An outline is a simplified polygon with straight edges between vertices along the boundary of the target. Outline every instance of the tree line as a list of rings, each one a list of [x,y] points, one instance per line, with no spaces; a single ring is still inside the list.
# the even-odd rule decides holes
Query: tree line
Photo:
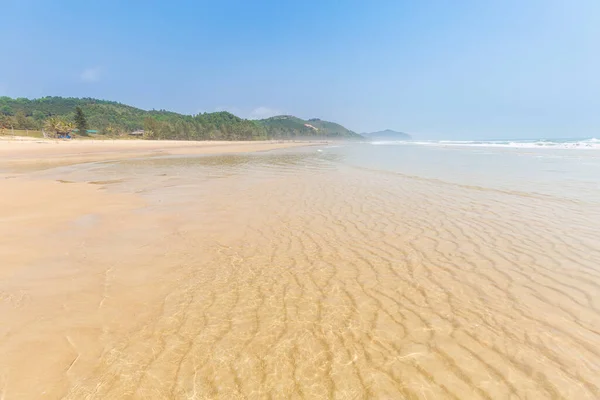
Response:
[[[46,97],[38,99],[0,97],[0,128],[29,129],[44,130],[60,136],[77,128],[79,134],[85,134],[87,129],[97,130],[99,134],[113,137],[126,136],[135,131],[144,130],[144,139],[206,140],[258,140],[272,138],[282,138],[318,136],[361,137],[340,125],[318,120],[305,121],[295,117],[283,116],[260,120],[249,120],[238,117],[228,112],[201,113],[196,115],[185,115],[163,110],[144,110],[116,102],[89,98]]]

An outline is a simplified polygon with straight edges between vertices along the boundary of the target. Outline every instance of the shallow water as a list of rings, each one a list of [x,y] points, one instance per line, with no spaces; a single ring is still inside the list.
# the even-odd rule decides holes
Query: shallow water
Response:
[[[36,178],[100,184],[107,197],[102,216],[92,210],[53,230],[34,260],[1,281],[3,327],[0,348],[0,389],[6,398],[181,398],[428,398],[546,398],[591,399],[600,397],[600,210],[597,175],[582,173],[581,163],[591,162],[593,172],[598,159],[556,158],[503,149],[486,151],[405,146],[346,145],[246,155],[154,158],[63,167],[36,173]],[[111,195],[131,194],[144,200],[144,205],[112,211]]]
[[[545,195],[581,201],[600,202],[600,148],[525,147],[519,147],[449,144],[454,142],[430,143],[423,145],[408,142],[391,142],[387,145],[348,145],[331,149],[326,151],[344,153],[344,161],[352,165],[373,169],[391,171],[421,178],[439,179],[445,182],[509,191]]]

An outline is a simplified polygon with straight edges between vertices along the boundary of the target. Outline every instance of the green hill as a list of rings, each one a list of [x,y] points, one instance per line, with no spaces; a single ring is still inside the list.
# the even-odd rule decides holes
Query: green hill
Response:
[[[138,130],[145,130],[144,137],[150,139],[202,140],[207,139],[240,140],[253,140],[273,138],[312,137],[327,137],[360,138],[357,134],[337,124],[316,119],[307,121],[291,116],[280,116],[258,121],[242,119],[228,112],[202,113],[194,116],[180,114],[163,110],[154,110],[148,111],[116,102],[89,98],[46,97],[38,99],[0,97],[0,128],[29,129],[41,129],[48,118],[57,117],[73,122],[75,107],[81,107],[85,115],[90,129],[97,130],[99,134],[112,136],[125,135]]]
[[[313,136],[332,137],[359,138],[361,136],[338,124],[317,119],[303,120],[293,116],[284,115],[273,117],[259,121],[266,129],[269,136],[276,137],[282,136],[287,137],[309,137]]]
[[[308,120],[308,124],[315,127],[321,132],[326,132],[326,136],[333,137],[353,137],[360,138],[361,136],[355,132],[351,131],[339,124],[314,118]]]

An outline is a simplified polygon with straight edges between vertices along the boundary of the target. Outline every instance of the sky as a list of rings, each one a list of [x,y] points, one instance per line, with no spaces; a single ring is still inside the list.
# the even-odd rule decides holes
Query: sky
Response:
[[[282,114],[335,121],[359,133],[393,128],[424,139],[600,137],[600,0],[460,0],[452,1],[352,0],[256,1],[51,0],[0,0],[2,38],[0,42],[0,96],[36,98],[46,96],[91,97],[117,101],[145,109],[164,109],[189,114],[226,110],[245,118],[261,118]]]

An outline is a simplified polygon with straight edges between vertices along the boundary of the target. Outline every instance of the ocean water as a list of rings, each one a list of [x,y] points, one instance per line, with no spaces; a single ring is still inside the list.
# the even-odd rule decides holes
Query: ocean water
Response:
[[[429,143],[364,143],[321,145],[256,154],[160,157],[57,167],[29,175],[29,179],[46,181],[47,187],[70,188],[73,207],[78,204],[84,214],[65,224],[44,226],[25,237],[36,259],[0,281],[1,306],[0,387],[5,398],[111,398],[266,399],[270,398],[403,399],[600,399],[600,205],[598,197],[598,150],[546,146],[542,148]],[[70,211],[59,197],[47,195],[48,208],[55,197],[61,215]],[[93,209],[79,205],[85,193]],[[88,188],[93,187],[103,196],[97,198]]]
[[[588,139],[484,141],[381,141],[365,144],[349,145],[323,150],[341,155],[346,163],[354,166],[399,173],[409,176],[432,179],[438,179],[445,182],[538,195],[543,195],[576,201],[600,203],[600,139]]]

